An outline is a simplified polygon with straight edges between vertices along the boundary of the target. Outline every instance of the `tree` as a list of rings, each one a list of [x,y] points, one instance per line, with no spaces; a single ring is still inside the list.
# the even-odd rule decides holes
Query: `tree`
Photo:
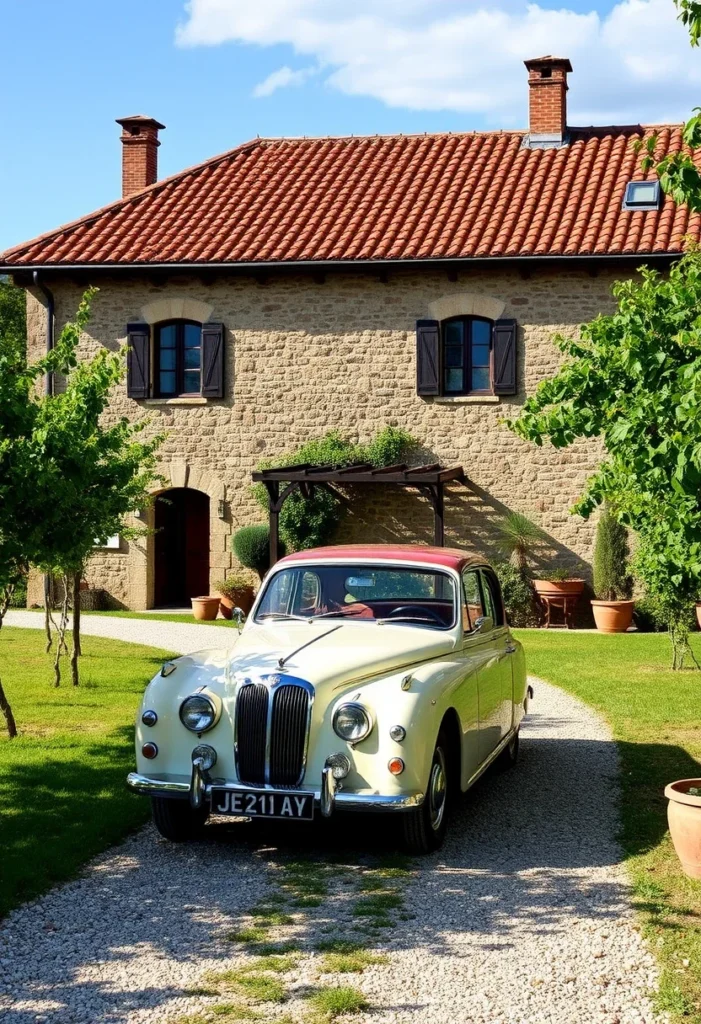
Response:
[[[613,291],[619,307],[612,315],[600,316],[582,328],[580,340],[558,337],[555,342],[567,358],[556,376],[540,383],[517,419],[505,421],[517,434],[540,445],[547,440],[557,447],[569,446],[578,438],[602,437],[607,454],[573,510],[586,518],[607,499],[618,521],[637,532],[639,541],[632,568],[663,609],[670,626],[674,668],[680,668],[690,651],[688,643],[689,617],[701,589],[701,255],[696,251],[685,254],[664,279],[658,272],[642,267],[640,280],[615,283]]]
[[[72,322],[65,326],[53,351],[28,365],[18,344],[4,337],[0,350],[0,625],[18,578],[32,565],[45,572],[58,573],[64,578],[64,589],[73,591],[74,621],[73,681],[78,682],[78,656],[80,652],[78,588],[83,567],[95,543],[117,533],[129,536],[140,531],[125,526],[126,515],[148,502],[151,485],[156,481],[155,454],[161,438],[138,439],[144,424],[133,424],[124,419],[110,426],[101,421],[111,390],[124,373],[124,356],[102,349],[90,360],[78,362],[76,352],[82,331],[88,323],[94,290],[87,291]],[[53,395],[44,395],[36,385],[48,371],[65,376],[65,385]],[[7,701],[0,687],[0,710],[4,711],[11,735]]]
[[[8,278],[0,276],[0,345],[9,346],[23,354],[26,346],[26,303],[24,290],[12,284]]]
[[[670,195],[676,203],[687,204],[693,211],[701,211],[701,174],[692,159],[689,150],[698,150],[701,146],[701,106],[693,109],[693,115],[684,125],[682,135],[683,143],[686,148],[657,160],[655,155],[657,140],[656,135],[651,136],[646,143],[642,165],[645,172],[654,165],[659,178],[662,190]],[[696,48],[701,40],[701,3],[696,0],[674,0],[679,13],[679,20],[688,28],[691,46]]]
[[[632,584],[628,563],[630,555],[627,530],[623,524],[618,521],[609,506],[605,504],[602,510],[597,527],[592,567],[594,591],[598,599],[605,601],[627,600],[631,598]]]

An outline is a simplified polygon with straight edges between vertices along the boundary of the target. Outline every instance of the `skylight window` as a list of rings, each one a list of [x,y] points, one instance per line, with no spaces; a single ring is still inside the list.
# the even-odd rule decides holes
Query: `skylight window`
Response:
[[[650,181],[632,181],[627,184],[623,205],[623,210],[658,210],[660,206],[661,193],[659,181],[652,180]]]

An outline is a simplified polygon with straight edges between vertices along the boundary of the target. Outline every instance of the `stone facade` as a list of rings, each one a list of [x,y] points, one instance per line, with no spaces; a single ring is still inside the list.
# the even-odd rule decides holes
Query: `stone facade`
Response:
[[[506,509],[522,510],[539,523],[551,540],[542,560],[588,574],[594,527],[567,512],[601,457],[597,443],[578,443],[563,452],[525,444],[500,424],[500,418],[516,413],[538,382],[557,368],[561,356],[552,342],[553,334],[577,332],[579,324],[612,309],[613,269],[593,276],[583,270],[555,264],[526,278],[513,268],[461,272],[455,281],[439,270],[391,272],[385,283],[378,276],[334,273],[316,281],[308,275],[269,278],[267,283],[223,273],[211,283],[179,273],[158,284],[134,277],[101,277],[88,333],[81,344],[86,357],[101,345],[116,351],[125,341],[127,322],[182,317],[223,322],[226,328],[226,398],[220,401],[189,399],[136,401],[127,397],[125,383],[116,388],[108,415],[148,420],[148,431],[167,433],[161,452],[162,470],[168,486],[198,488],[211,496],[211,584],[232,568],[230,534],[240,526],[265,519],[251,492],[251,473],[262,457],[274,457],[334,428],[351,439],[366,441],[386,424],[407,428],[422,444],[419,460],[463,465],[471,487],[452,487],[446,495],[446,544],[478,549],[495,558],[495,522]],[[419,398],[415,390],[415,320],[459,314],[515,317],[519,323],[518,394],[512,397]],[[425,498],[387,488],[357,487],[354,504],[339,526],[339,540],[432,542],[433,519]],[[97,551],[88,571],[89,584],[105,588],[114,604],[137,609],[153,605],[153,535],[132,544],[122,540],[120,551]],[[49,282],[56,296],[57,330],[75,312],[82,287],[55,278]],[[28,294],[29,351],[37,355],[44,346],[45,312],[37,294]]]

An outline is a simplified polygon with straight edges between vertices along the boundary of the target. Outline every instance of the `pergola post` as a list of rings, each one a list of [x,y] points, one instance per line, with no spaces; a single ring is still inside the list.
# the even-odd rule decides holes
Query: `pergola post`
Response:
[[[279,556],[279,483],[276,481],[266,481],[265,485],[268,491],[269,501],[269,568],[272,568],[278,560]]]
[[[440,482],[434,489],[434,544],[441,547],[445,545],[444,530],[444,487]]]

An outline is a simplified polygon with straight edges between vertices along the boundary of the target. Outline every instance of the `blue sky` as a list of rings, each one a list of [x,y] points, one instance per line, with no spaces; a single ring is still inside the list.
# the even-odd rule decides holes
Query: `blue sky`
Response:
[[[679,120],[701,99],[701,52],[691,50],[682,28],[675,23],[672,0],[622,0],[617,4],[565,0],[528,4],[513,0],[309,0],[47,0],[0,0],[0,59],[5,87],[0,112],[0,251],[118,198],[120,189],[120,143],[115,117],[144,112],[167,124],[158,157],[161,178],[255,136],[437,132],[526,125],[527,94],[522,58],[548,52],[570,57],[575,68],[569,96],[570,124]]]

